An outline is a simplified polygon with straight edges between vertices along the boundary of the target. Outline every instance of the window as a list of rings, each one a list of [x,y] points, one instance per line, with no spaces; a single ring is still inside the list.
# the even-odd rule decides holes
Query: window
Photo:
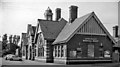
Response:
[[[44,56],[44,48],[43,47],[39,47],[38,50],[38,56]]]
[[[76,51],[72,50],[71,52],[70,50],[69,56],[72,58],[76,57]]]
[[[104,52],[102,42],[99,49],[100,55],[100,57],[104,57]]]
[[[59,58],[61,53],[60,52],[60,46],[58,46],[58,56]]]
[[[54,46],[54,55],[53,53],[54,57],[65,57],[65,53],[66,53],[64,45],[58,45]]]
[[[81,58],[82,56],[82,49],[81,48],[77,48],[77,58]]]
[[[100,57],[104,57],[104,53],[103,48],[101,48],[99,49],[100,53]]]
[[[53,57],[55,57],[55,46],[53,46],[54,50],[53,48]]]
[[[40,48],[38,48],[38,56],[40,56]]]
[[[57,57],[57,46],[55,46],[55,57]]]
[[[25,50],[23,50],[23,56],[25,56]]]
[[[104,51],[104,57],[110,57],[110,52],[111,51],[108,50]]]
[[[35,57],[36,55],[36,48],[35,50]]]
[[[65,56],[64,55],[64,49],[62,44],[61,49],[61,57]]]

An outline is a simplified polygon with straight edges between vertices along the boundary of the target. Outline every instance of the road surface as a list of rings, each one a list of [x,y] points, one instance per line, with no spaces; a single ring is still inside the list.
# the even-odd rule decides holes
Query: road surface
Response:
[[[58,66],[62,67],[60,66],[71,67],[120,67],[120,63],[106,63],[92,64],[81,64],[77,65],[79,64],[75,65],[65,65],[61,64],[49,63],[42,62],[36,61],[27,60],[21,61],[13,61],[5,60],[1,58],[0,59],[2,60],[2,64],[3,66],[1,67],[40,67],[41,65],[46,67],[46,65],[49,67],[51,66],[52,67],[60,67]],[[50,66],[48,66],[48,65],[49,65]]]
[[[2,59],[2,65],[59,65],[57,64],[51,63],[47,63],[35,61],[28,60],[18,61],[13,61]]]

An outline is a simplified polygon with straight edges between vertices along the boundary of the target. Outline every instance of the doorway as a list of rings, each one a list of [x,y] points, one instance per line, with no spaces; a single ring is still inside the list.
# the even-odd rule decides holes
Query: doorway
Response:
[[[94,57],[94,44],[88,44],[88,55],[87,53],[88,57]]]

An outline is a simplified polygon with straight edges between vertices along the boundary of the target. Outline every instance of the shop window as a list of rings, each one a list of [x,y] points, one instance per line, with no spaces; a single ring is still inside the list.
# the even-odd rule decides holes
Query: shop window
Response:
[[[110,52],[111,51],[108,50],[104,51],[104,57],[110,57]]]
[[[69,55],[71,58],[76,57],[76,51],[73,50],[72,52],[71,50]]]

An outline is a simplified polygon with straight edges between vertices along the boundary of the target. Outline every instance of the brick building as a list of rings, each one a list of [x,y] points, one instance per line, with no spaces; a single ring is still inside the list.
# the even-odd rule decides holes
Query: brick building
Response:
[[[67,21],[63,18],[61,18],[61,9],[59,8],[56,9],[56,18],[54,21],[52,17],[53,15],[52,11],[48,6],[48,8],[45,12],[45,19],[38,19],[38,22],[35,30],[33,43],[33,52],[29,52],[31,53],[33,58],[35,58],[35,60],[44,60],[45,62],[49,62],[62,63],[66,64],[70,62],[74,62],[95,61],[112,61],[112,59],[113,47],[116,43],[114,39],[109,33],[102,23],[99,19],[94,12],[89,13],[83,16],[78,18],[77,15],[78,6],[70,6],[69,9],[69,21]],[[29,43],[29,40],[28,41]]]
[[[113,27],[113,36],[117,43],[114,47],[114,50],[118,50],[120,54],[120,19],[118,19],[118,25],[114,26]],[[118,7],[120,7],[120,2],[118,2]],[[120,8],[118,8],[118,12],[120,11]],[[118,17],[120,17],[120,14],[118,13]]]
[[[22,40],[21,44],[22,46],[21,45],[22,49],[22,56],[23,54],[22,58],[23,57],[30,60],[34,60],[33,56],[34,58],[33,54],[34,55],[33,51],[34,49],[34,43],[33,45],[35,31],[36,27],[31,25],[32,24],[28,24],[27,31],[27,33],[22,33],[22,39],[21,42]]]
[[[28,41],[27,37],[27,33],[22,33],[21,37],[22,35],[21,40],[21,47],[22,51],[21,49],[22,54],[22,58],[24,58],[28,59],[28,53],[27,55],[28,51],[27,48],[28,50],[27,46],[28,47],[27,43]]]

